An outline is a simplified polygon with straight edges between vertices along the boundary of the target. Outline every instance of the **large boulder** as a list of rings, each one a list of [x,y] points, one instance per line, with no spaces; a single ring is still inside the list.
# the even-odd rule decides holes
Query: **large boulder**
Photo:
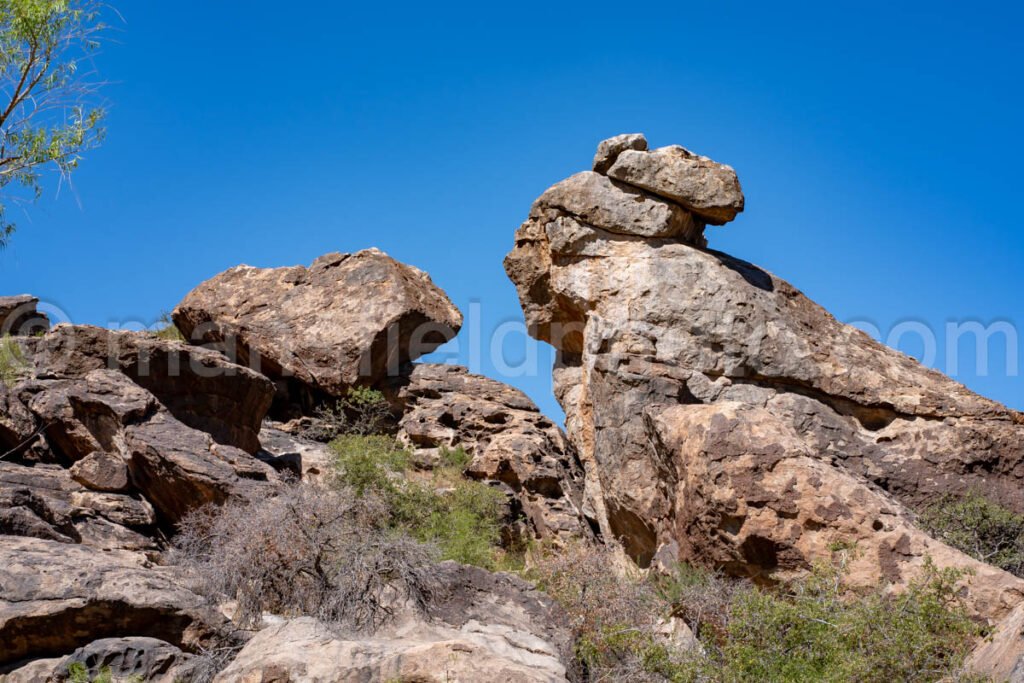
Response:
[[[500,681],[510,683],[564,683],[571,674],[571,633],[561,613],[548,597],[512,576],[489,573],[481,569],[445,563],[438,568],[444,592],[436,596],[429,616],[406,615],[394,624],[368,637],[339,633],[310,618],[293,619],[264,629],[250,640],[234,660],[216,679],[218,683],[281,681],[296,683],[387,681],[395,680],[440,683],[451,681]]]
[[[214,348],[276,380],[283,400],[297,401],[304,406],[327,397],[342,397],[350,386],[375,384],[390,374],[397,374],[403,364],[439,347],[457,334],[463,316],[423,271],[398,262],[375,248],[351,254],[331,253],[316,259],[308,268],[300,266],[269,269],[237,266],[197,286],[173,311],[174,322],[188,340]]]
[[[527,518],[534,538],[555,541],[590,538],[592,534],[582,513],[584,474],[574,450],[558,427],[542,414],[533,402],[521,392],[498,381],[470,373],[463,367],[441,364],[416,364],[400,382],[399,397],[405,407],[399,426],[399,438],[419,454],[421,462],[434,461],[440,448],[463,447],[471,458],[465,473],[472,478],[503,483],[511,489],[518,509]]]
[[[764,409],[795,431],[813,458],[834,464],[857,480],[874,485],[913,510],[942,496],[978,488],[1014,510],[1024,511],[1024,418],[837,320],[789,284],[755,266],[683,238],[644,237],[589,224],[578,214],[538,202],[518,232],[504,266],[517,289],[531,333],[559,350],[554,375],[555,392],[567,415],[567,431],[587,472],[587,509],[593,511],[606,537],[632,539],[635,558],[646,564],[659,547],[678,543],[682,501],[672,479],[678,465],[652,445],[644,417],[651,406],[739,403]],[[653,153],[627,149],[619,152],[608,174],[626,183],[642,181],[614,170],[632,156]],[[665,198],[674,192],[643,180],[640,186]],[[714,167],[702,161],[697,165],[709,174]]]
[[[250,369],[230,362],[217,352],[134,332],[108,330],[96,327],[60,325],[47,335],[24,343],[30,353],[34,377],[39,380],[80,380],[97,370],[107,370],[119,373],[153,395],[161,405],[184,424],[207,433],[219,443],[237,447],[252,453],[259,449],[258,433],[273,397],[274,386],[267,378]]]

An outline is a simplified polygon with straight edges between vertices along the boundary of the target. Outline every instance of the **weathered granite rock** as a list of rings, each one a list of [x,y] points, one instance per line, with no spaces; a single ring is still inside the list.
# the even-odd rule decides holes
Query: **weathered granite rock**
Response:
[[[462,325],[462,315],[422,270],[397,262],[375,248],[351,254],[330,254],[320,257],[309,267],[265,269],[237,266],[197,286],[172,313],[176,325],[193,343],[209,345],[278,381],[283,401],[292,400],[308,405],[312,400],[343,396],[349,387],[376,383],[408,362],[450,340]]]
[[[101,451],[94,451],[77,462],[70,468],[70,474],[73,479],[87,488],[98,491],[107,492],[121,492],[127,489],[130,485],[128,468],[123,458],[118,454]]]
[[[115,680],[125,679],[161,683],[173,683],[186,680],[178,675],[193,657],[172,644],[155,638],[143,637],[119,637],[100,639],[81,647],[59,662],[52,672],[54,683],[64,682],[70,678],[65,674],[72,664],[81,664],[92,681],[106,671]]]
[[[156,519],[152,506],[142,496],[91,491],[72,479],[68,470],[56,465],[38,464],[32,467],[0,461],[0,534],[31,537],[68,543],[80,543],[103,550],[114,549],[153,550],[159,546],[155,539]]]
[[[744,208],[744,198],[736,173],[731,167],[720,164],[677,145],[648,151],[636,150],[625,150],[618,154],[614,163],[607,171],[608,176],[675,202],[698,216],[707,223],[721,225],[734,219]]]
[[[409,617],[371,637],[345,637],[308,618],[294,619],[259,632],[215,681],[255,683],[273,680],[295,683],[409,680],[427,683],[454,681],[497,681],[516,683],[567,681],[571,636],[559,611],[546,596],[509,575],[491,574],[481,569],[445,563],[440,568],[447,591],[437,602],[430,620]]]
[[[95,370],[117,371],[156,397],[160,404],[186,425],[208,433],[220,443],[237,447],[252,453],[259,449],[258,433],[273,396],[274,387],[267,378],[249,369],[230,362],[217,352],[134,332],[113,331],[89,326],[60,325],[47,335],[31,341],[32,361],[35,377],[40,380],[82,379]]]
[[[1024,604],[1020,604],[998,624],[988,636],[980,642],[968,658],[965,667],[968,671],[986,677],[982,680],[999,681],[1005,683],[1024,683]]]
[[[599,174],[587,171],[579,173],[550,187],[535,203],[535,212],[548,208],[560,210],[586,224],[620,234],[648,237],[669,237],[682,236],[691,239],[703,229],[694,222],[692,215],[681,207]]]
[[[536,203],[504,264],[516,286],[531,333],[560,351],[554,373],[555,392],[567,415],[567,432],[586,469],[586,507],[598,520],[605,537],[626,538],[635,558],[646,564],[659,546],[676,542],[679,505],[673,480],[676,465],[653,446],[642,416],[652,406],[740,403],[762,408],[792,427],[816,459],[841,466],[853,479],[876,485],[912,509],[943,495],[977,488],[1013,509],[1024,512],[1024,418],[838,321],[787,283],[744,261],[674,239],[643,238],[595,228],[554,209],[538,210]],[[624,150],[616,162],[646,153]]]
[[[99,552],[84,546],[32,538],[0,536],[0,615],[0,666],[26,659],[63,655],[98,639],[129,634],[160,639],[179,647],[195,643],[223,624],[223,617],[204,608],[200,598],[183,587],[175,569],[151,566],[143,554],[117,550]]]
[[[514,492],[516,505],[528,520],[535,538],[550,540],[587,539],[593,535],[581,511],[583,496],[583,471],[564,435],[522,392],[500,382],[474,374],[459,366],[436,364],[415,364],[401,381],[399,397],[406,407],[399,426],[399,438],[429,460],[442,447],[463,447],[472,458],[465,473],[474,479],[503,482]]]
[[[336,454],[327,444],[302,437],[283,429],[284,425],[277,423],[265,424],[259,436],[264,450],[260,455],[265,461],[277,463],[276,469],[289,472],[306,482],[317,483],[329,482],[335,471]]]
[[[728,401],[710,405],[680,405],[647,411],[652,447],[671,471],[659,473],[673,506],[671,534],[683,561],[708,563],[757,580],[783,579],[808,571],[816,560],[828,557],[835,544],[857,547],[844,578],[852,587],[902,586],[919,575],[929,558],[938,567],[964,568],[970,572],[963,593],[965,604],[976,618],[997,621],[1024,600],[1024,580],[972,558],[928,536],[913,524],[914,515],[890,496],[838,465],[821,459],[788,422],[762,408]]]
[[[8,335],[13,336],[29,336],[49,330],[50,322],[45,314],[37,310],[39,299],[30,295],[0,296],[0,337]]]
[[[131,457],[128,466],[133,485],[151,502],[165,523],[176,524],[188,512],[209,503],[221,503],[260,495],[266,486],[275,484],[280,478],[273,467],[241,450],[216,443],[208,434],[187,428],[169,415],[159,414],[143,424],[130,426],[125,434],[126,448]]]
[[[605,140],[599,143],[593,162],[592,169],[595,173],[605,174],[623,151],[630,150],[646,151],[649,147],[644,134],[621,134]]]
[[[98,549],[158,550],[183,514],[206,503],[257,495],[280,479],[271,465],[228,443],[240,443],[256,450],[262,417],[272,397],[273,384],[252,371],[230,364],[218,353],[145,337],[88,327],[59,326],[46,335],[23,340],[30,371],[19,381],[0,390],[0,403],[7,409],[0,423],[0,439],[7,450],[0,466],[0,533],[84,545]]]

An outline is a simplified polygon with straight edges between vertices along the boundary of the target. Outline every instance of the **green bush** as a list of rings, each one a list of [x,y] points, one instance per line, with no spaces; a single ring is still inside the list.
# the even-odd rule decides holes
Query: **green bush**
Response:
[[[176,326],[173,321],[169,313],[165,311],[161,313],[156,329],[153,331],[153,335],[159,339],[170,341],[174,341],[185,342],[186,340],[184,336]]]
[[[6,335],[0,338],[0,383],[8,386],[12,385],[26,373],[29,367],[22,349],[15,339]]]
[[[501,526],[505,508],[504,493],[485,484],[463,478],[461,472],[469,458],[459,447],[441,455],[444,465],[427,474],[411,472],[411,455],[392,437],[376,435],[365,436],[350,434],[336,438],[330,445],[337,455],[337,471],[340,484],[351,488],[359,495],[371,493],[384,501],[393,527],[401,529],[420,541],[432,544],[439,548],[442,558],[492,569],[497,567],[502,557],[500,548]]]
[[[361,496],[369,490],[380,493],[385,500],[392,501],[400,494],[405,485],[403,474],[409,468],[411,461],[410,454],[393,437],[381,435],[363,435],[347,434],[336,438],[330,445],[336,455],[336,464],[339,476],[343,483],[351,487]]]
[[[853,595],[842,589],[842,565],[819,565],[808,578],[796,582],[783,591],[756,590],[740,592],[731,608],[726,640],[720,650],[723,680],[828,681],[939,681],[957,672],[979,631],[963,609],[956,592],[963,573],[952,569],[939,569],[929,562],[922,575],[898,595],[888,595],[880,589],[864,595]]]
[[[947,496],[935,504],[925,509],[920,515],[921,526],[935,537],[975,558],[1020,576],[1024,576],[1024,517],[990,500],[978,492],[971,492],[961,498]]]
[[[74,662],[68,665],[67,672],[67,679],[69,683],[113,683],[114,679],[110,667],[103,667],[95,677],[90,677],[89,669],[83,662]],[[144,679],[136,674],[124,679],[125,683],[141,683]]]
[[[348,435],[366,436],[384,433],[390,417],[390,407],[384,395],[380,391],[366,387],[353,387],[348,390],[346,397],[333,403],[320,406],[315,412],[313,423],[301,433],[303,437],[321,441],[330,441],[340,435]]]
[[[441,467],[455,469],[461,472],[467,468],[472,458],[461,445],[453,449],[446,447],[441,447],[439,453],[439,458]]]
[[[957,594],[962,572],[937,568],[929,562],[920,577],[896,595],[881,588],[859,595],[842,587],[849,551],[839,551],[833,561],[817,566],[807,577],[777,588],[761,588],[728,580],[716,574],[682,566],[671,576],[645,580],[616,572],[609,552],[590,549],[548,556],[539,560],[531,576],[565,608],[577,632],[577,656],[592,680],[667,681],[673,683],[696,681],[731,683],[766,681],[781,683],[868,681],[925,681],[960,680],[963,660],[981,633],[967,615]],[[683,649],[658,632],[658,622],[670,616],[682,617],[698,637],[700,648]]]

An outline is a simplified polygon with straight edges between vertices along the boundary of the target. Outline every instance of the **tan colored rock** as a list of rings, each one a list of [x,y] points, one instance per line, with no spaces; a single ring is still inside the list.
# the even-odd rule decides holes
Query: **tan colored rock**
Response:
[[[142,424],[129,426],[125,436],[127,450],[130,454],[129,470],[133,486],[142,492],[158,512],[165,524],[175,525],[189,512],[208,503],[220,504],[230,500],[238,500],[260,495],[262,491],[278,482],[277,472],[268,464],[238,449],[218,444],[208,434],[187,428],[169,415],[160,414]]]
[[[857,547],[846,579],[853,587],[902,586],[919,575],[929,558],[939,568],[952,567],[970,571],[964,592],[965,602],[975,617],[997,621],[1024,600],[1024,580],[972,558],[928,536],[913,524],[913,514],[892,498],[838,466],[818,458],[788,422],[763,409],[731,401],[710,405],[681,405],[648,412],[653,447],[672,470],[666,481],[673,483],[668,494],[674,509],[667,521],[683,561],[708,563],[757,580],[784,579],[808,571],[816,560],[828,557],[836,544]]]
[[[259,449],[258,433],[273,396],[274,387],[267,378],[249,369],[230,362],[217,352],[176,342],[161,340],[147,334],[112,331],[90,326],[59,325],[46,336],[28,340],[35,381],[79,380],[98,370],[120,373],[154,396],[161,405],[187,426],[209,433],[217,442],[237,447],[252,453]],[[105,392],[116,400],[123,391]],[[84,456],[87,452],[67,456],[76,459]]]
[[[70,543],[79,543],[102,550],[113,549],[156,550],[156,518],[153,508],[146,500],[123,494],[90,491],[71,478],[69,471],[57,465],[38,464],[32,467],[0,461],[0,534],[31,537]]]
[[[335,632],[310,618],[293,619],[264,629],[248,642],[232,663],[216,678],[217,683],[284,681],[291,683],[336,683],[401,680],[428,683],[475,683],[489,681],[508,683],[551,683],[568,681],[566,663],[570,661],[571,637],[563,616],[548,597],[516,578],[447,562],[441,565],[443,592],[435,597],[428,620],[413,614],[398,615],[396,622],[369,637]]]
[[[609,177],[675,202],[711,224],[720,225],[733,220],[744,208],[744,198],[736,173],[731,167],[717,163],[708,158],[694,154],[680,145],[657,148],[652,151],[626,150],[618,155],[615,162],[607,171]]]
[[[304,393],[307,403],[327,396],[342,397],[350,386],[373,384],[390,374],[396,374],[401,365],[431,351],[453,337],[461,326],[463,316],[422,270],[395,261],[379,250],[369,249],[353,254],[328,254],[317,259],[309,268],[299,266],[271,269],[237,266],[197,286],[172,313],[177,326],[193,343],[209,345],[278,381],[281,392]]]
[[[617,158],[623,151],[630,150],[646,151],[648,147],[647,141],[643,134],[621,134],[605,140],[599,143],[593,162],[592,170],[597,173],[606,174],[608,169],[614,164]]]
[[[986,677],[985,679],[1005,683],[1024,683],[1024,604],[1020,604],[994,628],[991,634],[980,642],[968,658],[965,667],[968,671]]]
[[[100,451],[94,451],[82,459],[76,462],[70,469],[70,474],[73,479],[84,486],[93,490],[105,492],[120,492],[126,490],[129,486],[129,475],[127,465],[122,457],[118,454]]]
[[[964,560],[915,529],[911,512],[943,496],[978,489],[1019,513],[1024,511],[1024,416],[974,393],[945,376],[839,322],[789,284],[751,264],[719,252],[697,248],[679,239],[619,235],[537,202],[519,231],[504,267],[517,288],[531,334],[559,350],[553,374],[555,394],[566,413],[566,430],[585,468],[584,511],[597,522],[605,538],[622,539],[628,553],[643,566],[676,544],[691,558],[756,576],[805,569],[836,534],[860,541],[869,549],[858,572],[868,580],[906,581],[924,555],[932,552],[952,564]],[[755,466],[714,461],[722,471],[715,475],[704,462],[703,498],[693,498],[693,482],[673,449],[658,448],[644,418],[673,407],[738,405],[765,411],[788,436],[786,449],[800,448],[800,462],[790,459],[779,465],[779,482]],[[720,485],[726,498],[760,495],[746,484],[762,480],[772,496],[792,498],[792,507],[747,512],[743,533],[762,540],[729,539],[710,520],[725,514],[728,502],[714,497]],[[981,566],[972,599],[979,614],[993,620],[1017,603],[1015,579]],[[810,495],[814,475],[832,486],[849,510],[834,518],[815,517],[817,503],[832,504]],[[759,452],[759,433],[731,445],[737,456]],[[638,155],[682,155],[663,151],[623,151],[616,166]],[[694,511],[695,500],[704,500],[705,512]],[[804,488],[790,493],[787,482]]]
[[[494,380],[469,373],[463,367],[437,364],[416,364],[400,383],[399,399],[406,405],[399,427],[399,438],[421,454],[421,459],[431,460],[441,447],[463,447],[472,458],[466,470],[467,476],[481,480],[502,482],[512,489],[516,505],[529,521],[534,537],[547,540],[588,539],[592,534],[581,511],[583,492],[583,471],[564,435],[522,392]]]
[[[549,208],[561,210],[586,224],[619,234],[649,237],[671,237],[680,236],[692,239],[703,229],[694,222],[692,215],[679,206],[655,197],[635,188],[617,182],[599,174],[587,171],[579,173],[549,188],[536,202],[534,211]]]

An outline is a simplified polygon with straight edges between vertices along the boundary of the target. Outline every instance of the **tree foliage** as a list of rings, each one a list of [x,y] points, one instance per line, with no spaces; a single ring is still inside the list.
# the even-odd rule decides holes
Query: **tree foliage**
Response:
[[[1024,576],[1024,515],[1019,515],[993,501],[975,490],[962,497],[946,496],[923,511],[920,516],[920,523],[930,534],[980,561],[988,563],[1020,576]]]
[[[77,166],[83,153],[99,143],[103,135],[101,123],[105,113],[97,98],[99,85],[88,59],[98,46],[98,38],[105,27],[100,20],[100,4],[92,0],[0,0],[0,246],[6,245],[15,227],[8,215],[11,204],[38,199],[42,191],[42,175],[48,169],[56,171],[63,181]]]

